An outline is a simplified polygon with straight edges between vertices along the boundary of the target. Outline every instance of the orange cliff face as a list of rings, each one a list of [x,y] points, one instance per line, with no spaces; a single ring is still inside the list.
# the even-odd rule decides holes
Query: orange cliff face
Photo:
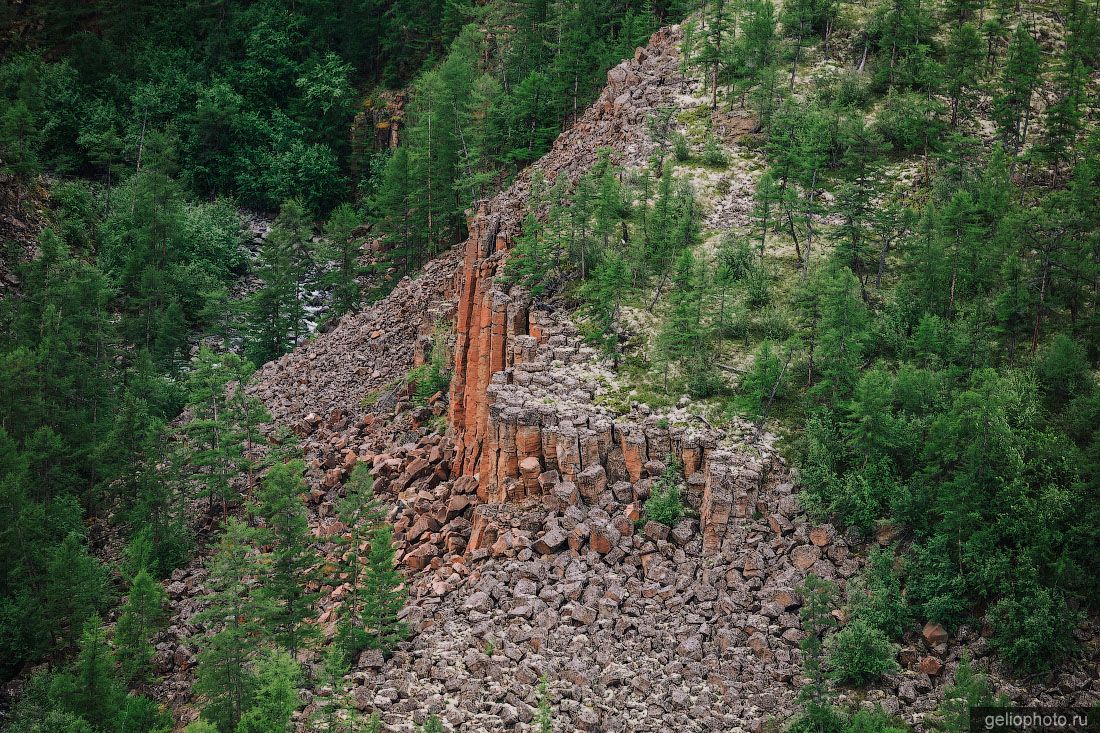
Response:
[[[499,217],[488,213],[488,204],[483,202],[468,223],[470,233],[459,277],[459,292],[455,324],[455,366],[451,384],[449,423],[456,433],[456,451],[452,475],[472,475],[476,473],[488,417],[487,389],[493,373],[502,369],[506,361],[507,345],[504,338],[506,310],[494,309],[493,282],[501,258],[495,254],[506,250],[506,242],[499,234]]]
[[[495,375],[514,364],[513,341],[516,336],[530,335],[540,342],[544,336],[530,323],[528,301],[494,286],[493,280],[524,216],[532,170],[539,169],[550,182],[563,175],[573,183],[593,164],[599,149],[610,149],[617,162],[633,166],[644,164],[653,148],[646,126],[655,109],[670,105],[683,84],[679,66],[679,28],[672,27],[656,32],[646,47],[637,49],[634,56],[608,71],[608,83],[600,97],[569,130],[560,135],[549,152],[531,168],[520,174],[510,188],[489,201],[481,201],[468,221],[469,237],[456,285],[459,294],[455,326],[455,367],[451,385],[449,422],[457,438],[453,475],[474,475],[483,468],[484,443],[489,436],[490,385]]]

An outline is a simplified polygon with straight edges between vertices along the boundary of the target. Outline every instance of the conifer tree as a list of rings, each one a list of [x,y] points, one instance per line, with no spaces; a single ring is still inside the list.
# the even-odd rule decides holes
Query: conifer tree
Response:
[[[835,263],[830,263],[822,281],[822,289],[820,305],[821,320],[817,353],[817,361],[821,380],[814,390],[819,394],[828,395],[831,400],[846,397],[855,383],[869,336],[868,329],[868,314],[865,306],[858,294],[858,280],[848,269]]]
[[[145,680],[149,676],[154,653],[151,638],[163,619],[166,596],[164,590],[146,569],[141,569],[131,582],[128,598],[117,623],[115,634],[116,655],[124,678],[132,682]]]
[[[264,542],[271,545],[267,564],[268,570],[261,591],[265,611],[263,619],[270,637],[296,657],[302,643],[316,631],[305,622],[312,614],[311,606],[317,594],[308,591],[316,559],[310,551],[308,519],[300,495],[306,490],[302,478],[305,468],[304,463],[299,460],[277,464],[270,469],[257,496],[256,513],[265,520]]]
[[[80,640],[79,654],[68,673],[58,675],[52,680],[50,696],[60,701],[61,705],[100,729],[111,729],[125,698],[125,691],[114,676],[114,659],[107,640],[106,632],[98,615],[91,615],[84,624]]]
[[[799,589],[804,604],[799,612],[805,636],[800,643],[802,654],[804,675],[809,678],[809,683],[804,685],[799,692],[799,700],[803,707],[803,714],[812,724],[832,716],[823,666],[824,656],[824,636],[838,624],[831,614],[836,594],[835,586],[830,582],[810,574]],[[815,726],[810,729],[821,729]]]
[[[256,689],[253,702],[237,724],[235,733],[287,733],[291,728],[291,717],[301,702],[297,691],[300,669],[292,656],[282,651],[274,651],[265,655],[256,664]]]
[[[779,52],[779,40],[777,36],[777,20],[775,6],[772,0],[749,0],[743,7],[742,31],[738,40],[737,55],[749,88],[756,86],[775,62]]]
[[[502,281],[508,283],[517,283],[529,291],[533,298],[544,294],[548,285],[548,278],[557,256],[553,249],[553,245],[549,228],[539,217],[545,198],[545,181],[540,171],[536,171],[532,176],[531,184],[522,231],[510,253]]]
[[[717,110],[717,89],[723,66],[727,59],[729,39],[735,32],[735,18],[732,5],[724,0],[712,0],[704,9],[704,24],[701,30],[701,41],[697,56],[698,63],[709,70],[711,90],[711,110]]]
[[[769,171],[758,179],[752,212],[753,222],[759,241],[759,257],[763,262],[768,231],[774,227],[774,218],[781,194],[780,188]]]
[[[957,128],[961,120],[969,118],[974,101],[981,68],[981,50],[980,37],[976,27],[969,23],[964,23],[951,30],[948,42],[946,63],[944,67],[945,88],[950,104],[952,126]]]
[[[610,150],[603,149],[598,152],[597,160],[593,167],[597,182],[594,217],[594,234],[602,240],[603,251],[607,251],[612,245],[614,238],[616,246],[625,236],[625,220],[629,218],[629,204],[625,201],[617,170],[610,160]]]
[[[310,225],[304,207],[294,198],[283,203],[280,213],[260,249],[258,274],[263,284],[249,299],[250,339],[247,352],[255,363],[262,364],[289,351],[305,332],[303,300],[313,265],[313,253],[310,238]]]
[[[247,373],[246,363],[233,353],[216,354],[203,346],[196,356],[186,382],[188,405],[193,417],[184,427],[194,447],[189,460],[200,472],[200,480],[204,486],[201,496],[208,498],[208,510],[212,511],[216,501],[222,504],[223,516],[228,516],[228,503],[233,494],[231,481],[243,465],[244,437],[235,412],[230,405],[229,386]]]
[[[588,330],[592,341],[596,343],[607,356],[611,357],[617,369],[620,356],[618,322],[623,298],[630,286],[631,273],[623,257],[613,250],[604,255],[592,278],[582,286],[581,295],[585,302],[584,307],[592,321]]]
[[[330,262],[330,268],[324,279],[325,284],[332,289],[332,308],[334,315],[338,316],[359,308],[360,292],[358,277],[360,271],[359,260],[361,242],[353,235],[360,222],[359,215],[350,204],[344,203],[332,211],[324,229],[325,240],[321,255]]]
[[[45,613],[50,631],[63,645],[70,646],[79,639],[89,620],[105,610],[108,598],[107,571],[97,559],[89,553],[80,534],[72,530],[59,544],[47,550],[44,584]]]
[[[674,365],[680,366],[689,378],[689,389],[698,396],[706,396],[701,392],[708,392],[713,371],[711,360],[712,335],[704,319],[704,284],[702,275],[690,250],[685,247],[677,258],[669,296],[669,309],[656,339],[656,354],[658,362],[662,365],[664,386],[667,392],[669,368]]]
[[[663,171],[658,183],[657,192],[645,232],[644,255],[637,264],[641,272],[636,274],[636,280],[642,282],[652,275],[660,276],[662,282],[657,286],[660,291],[675,258],[673,233],[675,228],[676,202],[671,167],[666,167]]]
[[[595,185],[590,170],[580,176],[573,193],[571,206],[568,207],[566,214],[568,233],[566,237],[568,258],[577,267],[582,280],[588,277],[591,262],[596,252],[592,223],[593,209],[595,197]]]
[[[398,620],[398,614],[405,604],[406,592],[403,579],[396,568],[392,543],[393,529],[388,523],[379,526],[370,538],[370,549],[364,573],[362,599],[362,622],[371,646],[388,655],[409,633],[405,623]]]
[[[1032,99],[1038,86],[1042,63],[1040,46],[1022,22],[1017,27],[1012,39],[1002,77],[999,93],[994,96],[994,116],[1003,139],[1014,151],[1018,151],[1026,142],[1032,114]]]
[[[417,240],[413,215],[413,203],[415,195],[411,174],[408,147],[400,146],[386,158],[374,206],[377,212],[375,221],[383,232],[382,241],[393,252],[394,258],[401,258],[403,274],[408,274],[414,265],[413,254]]]
[[[935,28],[929,13],[929,4],[920,0],[881,0],[868,29],[868,43],[877,51],[874,63],[874,80],[878,87],[929,88],[934,82],[934,67],[929,56]]]
[[[1047,109],[1046,124],[1046,137],[1041,146],[1041,151],[1046,160],[1052,164],[1057,182],[1062,167],[1073,158],[1076,140],[1082,126],[1081,108],[1085,100],[1084,91],[1087,74],[1086,66],[1082,57],[1084,40],[1080,35],[1081,21],[1074,13],[1069,19],[1068,29],[1069,33],[1064,50],[1055,70],[1054,79],[1056,99]],[[1080,4],[1074,3],[1078,7],[1080,13]]]
[[[418,733],[444,733],[445,729],[441,720],[436,714],[430,714],[424,724],[424,725],[417,728]]]
[[[233,733],[245,712],[251,707],[257,682],[251,666],[264,635],[264,627],[260,622],[266,611],[253,595],[253,587],[260,574],[252,545],[254,532],[238,520],[229,518],[219,538],[217,548],[209,566],[209,577],[213,594],[209,596],[209,607],[196,618],[213,632],[201,640],[194,691],[206,699],[202,714],[223,732]]]
[[[345,495],[338,505],[337,510],[342,522],[348,527],[347,537],[342,542],[344,549],[340,570],[346,575],[349,588],[343,604],[335,646],[339,648],[344,660],[350,662],[355,655],[368,645],[368,639],[362,624],[361,588],[362,582],[361,547],[365,541],[373,535],[385,520],[384,506],[374,495],[373,480],[367,463],[357,463],[344,487]]]

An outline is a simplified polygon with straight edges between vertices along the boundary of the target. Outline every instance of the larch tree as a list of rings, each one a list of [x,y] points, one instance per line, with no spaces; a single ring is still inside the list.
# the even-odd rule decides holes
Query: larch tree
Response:
[[[213,594],[209,596],[209,606],[196,617],[210,632],[203,634],[196,673],[195,692],[204,698],[203,717],[216,724],[221,731],[232,733],[247,710],[251,707],[256,687],[256,679],[251,665],[259,650],[258,642],[265,638],[265,628],[261,622],[265,612],[254,593],[254,587],[261,574],[253,544],[255,532],[242,522],[230,517],[218,540],[216,551],[209,564],[209,577]]]
[[[1032,99],[1039,84],[1042,65],[1041,48],[1025,24],[1021,23],[1017,27],[1009,47],[1008,55],[1002,75],[999,92],[994,96],[994,118],[1004,141],[1014,151],[1019,151],[1026,143],[1032,116]]]

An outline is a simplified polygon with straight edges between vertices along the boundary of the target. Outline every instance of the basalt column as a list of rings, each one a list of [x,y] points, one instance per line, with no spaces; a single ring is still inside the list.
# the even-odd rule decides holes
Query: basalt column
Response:
[[[501,232],[500,216],[490,211],[488,203],[482,202],[468,224],[470,235],[467,243],[458,285],[459,293],[455,327],[455,367],[451,385],[450,422],[456,437],[456,454],[452,470],[455,475],[473,475],[483,468],[483,446],[489,438],[489,411],[492,403],[490,386],[493,376],[513,363],[513,341],[528,334],[528,311],[526,302],[515,299],[502,290],[494,287],[494,279],[508,247],[507,239]]]

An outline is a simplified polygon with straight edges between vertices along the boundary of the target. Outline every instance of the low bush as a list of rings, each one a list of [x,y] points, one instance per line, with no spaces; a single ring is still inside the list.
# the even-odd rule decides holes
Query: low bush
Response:
[[[645,513],[648,518],[671,527],[677,523],[684,515],[685,511],[681,496],[677,475],[679,468],[674,462],[670,461],[664,472],[653,487],[651,494],[645,503]]]
[[[827,664],[831,677],[839,682],[862,686],[898,668],[895,658],[895,648],[881,630],[860,619],[855,619],[826,641],[827,653]]]

